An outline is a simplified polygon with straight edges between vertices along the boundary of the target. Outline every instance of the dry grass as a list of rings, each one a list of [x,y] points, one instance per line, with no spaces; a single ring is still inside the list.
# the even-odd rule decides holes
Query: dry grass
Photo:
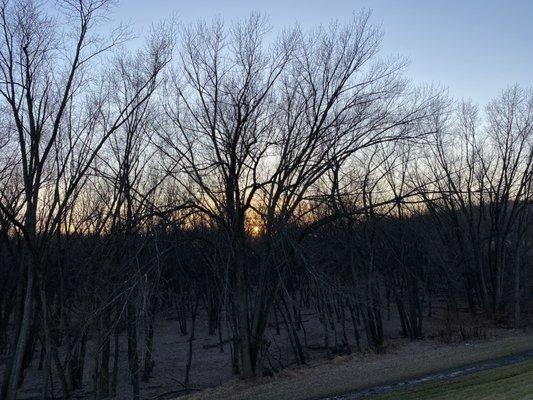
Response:
[[[516,332],[515,335],[491,341],[453,345],[445,345],[430,341],[424,341],[407,343],[395,349],[390,349],[386,354],[376,355],[372,354],[341,357],[312,368],[305,368],[285,371],[272,378],[263,378],[250,382],[246,382],[235,380],[213,389],[209,389],[186,397],[187,400],[219,399],[236,400],[252,399],[256,400],[285,399],[300,400],[315,399],[353,392],[366,387],[383,384],[392,381],[410,378],[421,375],[532,349],[533,345],[533,333]]]

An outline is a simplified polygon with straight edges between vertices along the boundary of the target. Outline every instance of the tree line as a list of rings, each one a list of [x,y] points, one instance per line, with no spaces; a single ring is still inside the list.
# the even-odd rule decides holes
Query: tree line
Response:
[[[265,17],[257,14],[228,25],[221,18],[184,25],[171,20],[154,26],[137,51],[126,45],[132,36],[126,26],[102,33],[112,0],[60,0],[56,9],[32,0],[1,0],[0,11],[0,350],[5,355],[0,399],[14,400],[32,361],[42,369],[41,398],[49,398],[51,381],[58,381],[65,399],[81,388],[90,357],[95,399],[116,394],[120,336],[125,337],[133,398],[140,398],[140,382],[149,380],[155,366],[151,354],[157,343],[156,316],[168,308],[177,310],[181,332],[190,338],[185,385],[189,384],[196,319],[205,317],[222,350],[224,327],[229,333],[231,369],[245,379],[274,368],[266,332],[271,326],[286,330],[297,363],[306,363],[303,310],[313,310],[319,318],[327,352],[380,351],[384,346],[383,319],[392,307],[399,316],[401,333],[412,340],[424,337],[424,320],[438,303],[454,310],[464,305],[471,315],[518,326],[524,323],[523,308],[530,296],[527,280],[531,257],[530,204],[533,193],[533,90],[514,86],[505,90],[482,109],[470,102],[453,100],[442,88],[415,85],[405,78],[406,59],[381,55],[382,34],[365,10],[344,23],[336,22],[309,30],[294,27],[274,36]]]

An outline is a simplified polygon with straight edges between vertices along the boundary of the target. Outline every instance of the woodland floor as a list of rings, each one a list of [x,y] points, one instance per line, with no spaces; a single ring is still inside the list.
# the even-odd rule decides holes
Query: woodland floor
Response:
[[[527,350],[533,348],[533,331],[483,328],[483,335],[488,339],[446,344],[438,338],[437,330],[441,329],[442,321],[437,318],[425,319],[427,338],[413,342],[401,338],[398,320],[393,314],[389,320],[385,317],[385,333],[387,346],[382,354],[363,352],[326,359],[326,353],[323,347],[323,331],[315,316],[309,313],[303,317],[308,347],[306,346],[307,366],[295,366],[289,341],[282,326],[280,335],[276,335],[274,328],[270,328],[267,336],[271,343],[271,365],[277,369],[286,368],[270,377],[259,378],[250,382],[242,382],[231,372],[229,343],[223,346],[224,352],[220,352],[217,336],[208,336],[207,325],[202,313],[198,321],[189,386],[204,390],[179,399],[197,400],[204,399],[317,399],[409,377]],[[178,321],[171,315],[157,319],[154,341],[154,353],[155,367],[150,382],[142,384],[141,399],[173,399],[183,394],[181,383],[184,377],[189,337],[180,335]],[[126,400],[131,398],[131,389],[128,379],[126,339],[121,336],[119,380],[116,400]],[[41,372],[37,370],[37,353],[27,374],[27,378],[19,393],[19,399],[38,399]],[[92,399],[92,345],[89,341],[83,392],[73,394],[74,399]],[[54,381],[54,392],[57,397],[61,396],[60,384]],[[347,333],[352,343],[353,333],[350,329]],[[223,329],[223,339],[230,335]],[[366,343],[363,334],[361,342]]]

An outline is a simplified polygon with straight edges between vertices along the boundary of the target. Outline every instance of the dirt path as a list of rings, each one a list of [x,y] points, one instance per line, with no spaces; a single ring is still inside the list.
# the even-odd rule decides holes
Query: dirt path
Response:
[[[356,394],[370,387],[384,386],[391,382],[399,382],[436,374],[444,370],[449,370],[519,353],[533,350],[533,333],[517,333],[513,335],[491,341],[453,345],[444,345],[432,341],[410,342],[381,355],[357,355],[338,358],[315,367],[285,371],[272,378],[262,378],[252,382],[246,382],[235,380],[214,388],[185,397],[189,400],[217,399],[224,400],[262,400],[285,399],[298,400],[321,399],[353,399],[349,397],[341,397],[347,393]]]
[[[321,400],[358,400],[367,398],[371,396],[387,394],[399,390],[407,389],[428,383],[433,383],[445,381],[459,377],[468,375],[483,371],[494,369],[523,362],[533,358],[533,350],[532,350],[488,360],[466,365],[461,367],[449,369],[441,372],[428,374],[406,380],[402,380],[361,390],[357,392],[349,394],[331,397],[326,397]]]

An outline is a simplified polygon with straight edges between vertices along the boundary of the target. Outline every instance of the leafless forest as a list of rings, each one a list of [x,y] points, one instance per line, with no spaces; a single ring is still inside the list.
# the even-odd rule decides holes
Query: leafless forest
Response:
[[[31,368],[40,370],[40,398],[72,398],[83,392],[98,400],[116,395],[121,362],[127,366],[128,397],[139,400],[141,385],[155,375],[154,347],[158,347],[158,320],[170,314],[177,320],[175,334],[190,343],[179,355],[186,364],[186,376],[176,376],[184,388],[194,382],[195,334],[199,321],[206,324],[212,342],[225,354],[228,370],[245,379],[273,372],[275,353],[265,333],[270,329],[289,338],[288,356],[299,365],[307,362],[305,315],[314,315],[327,355],[370,350],[380,352],[386,341],[383,326],[387,311],[397,315],[397,330],[412,341],[424,337],[426,317],[463,308],[468,319],[482,319],[499,326],[518,327],[528,323],[528,302],[531,298],[533,163],[533,90],[512,85],[485,106],[457,100],[444,89],[406,80],[407,60],[380,53],[382,34],[367,11],[338,22],[307,30],[296,27],[275,33],[261,14],[227,24],[220,18],[185,25],[173,20],[156,24],[134,50],[130,27],[108,27],[109,0],[60,0],[55,3],[30,0],[0,0],[0,342],[1,400],[16,400]]]

